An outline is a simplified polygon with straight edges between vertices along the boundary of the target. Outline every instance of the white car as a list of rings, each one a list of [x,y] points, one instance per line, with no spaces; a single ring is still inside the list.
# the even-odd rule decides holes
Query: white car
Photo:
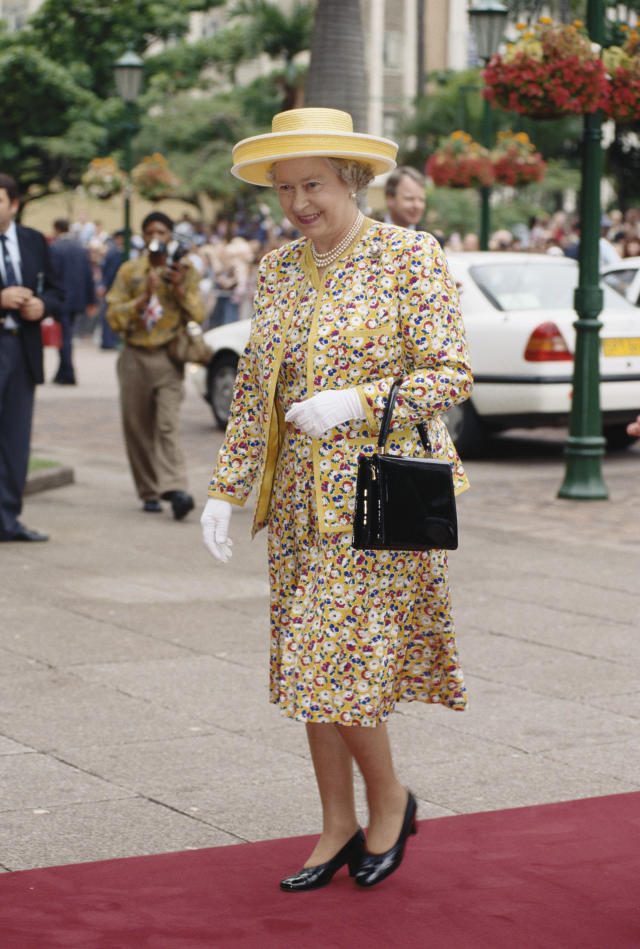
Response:
[[[458,285],[469,344],[475,383],[471,398],[448,413],[445,419],[459,452],[467,457],[481,450],[489,433],[516,427],[567,426],[571,407],[576,314],[573,299],[579,271],[575,260],[547,255],[501,252],[448,254],[451,271]],[[611,448],[623,447],[634,441],[626,433],[626,423],[640,411],[640,311],[605,285],[600,348],[600,393],[604,432]],[[211,404],[218,426],[225,427],[238,359],[248,340],[250,323],[249,319],[208,331],[204,336],[215,352],[209,369],[197,369],[193,376],[202,394]]]
[[[609,265],[602,270],[602,279],[605,284],[611,287],[636,306],[640,306],[640,257],[623,258],[614,264]]]

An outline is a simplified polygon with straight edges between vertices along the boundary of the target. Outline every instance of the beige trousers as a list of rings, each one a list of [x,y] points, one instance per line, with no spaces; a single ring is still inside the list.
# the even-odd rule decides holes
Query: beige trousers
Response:
[[[151,349],[136,348],[125,344],[119,357],[117,369],[120,388],[121,417],[127,454],[137,493],[142,500],[159,498],[164,492],[187,489],[186,465],[179,441],[179,414],[184,395],[182,372],[170,361],[165,348]]]

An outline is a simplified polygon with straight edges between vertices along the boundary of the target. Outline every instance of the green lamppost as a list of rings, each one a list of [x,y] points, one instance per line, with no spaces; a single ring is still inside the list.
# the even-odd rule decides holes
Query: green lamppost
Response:
[[[582,186],[580,204],[581,229],[579,259],[579,281],[574,298],[578,318],[575,323],[576,339],[569,435],[565,443],[567,461],[565,477],[558,496],[562,498],[588,500],[606,499],[608,494],[601,472],[601,461],[606,444],[602,434],[599,383],[600,322],[598,317],[602,309],[603,294],[599,284],[599,245],[601,212],[600,189],[602,171],[601,112],[585,115],[582,149]],[[604,0],[588,0],[587,27],[591,41],[602,44],[604,33]]]
[[[509,10],[502,3],[486,0],[486,2],[477,3],[468,10],[470,25],[474,36],[478,57],[485,65],[497,51],[503,35]],[[490,187],[481,187],[480,228],[479,242],[481,250],[488,250],[490,229]],[[488,100],[484,99],[482,122],[482,145],[490,150],[493,144],[491,106]]]
[[[130,176],[132,165],[131,140],[135,127],[133,107],[140,91],[142,78],[143,62],[130,48],[114,65],[115,84],[118,94],[125,104],[125,120],[124,124],[125,138],[125,172]],[[124,211],[124,233],[125,245],[124,250],[125,260],[129,260],[131,245],[130,207],[130,182],[125,188]]]

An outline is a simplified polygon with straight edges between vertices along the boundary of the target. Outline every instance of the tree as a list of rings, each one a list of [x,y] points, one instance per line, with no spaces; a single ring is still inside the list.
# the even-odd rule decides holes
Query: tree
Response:
[[[104,99],[114,92],[113,64],[129,46],[141,55],[158,41],[169,44],[188,34],[190,12],[205,11],[221,5],[225,0],[179,0],[99,0],[45,0],[31,19],[26,33],[30,33],[39,50],[51,60],[69,69],[83,79],[96,95]]]
[[[306,105],[311,106],[327,107],[345,110],[352,115],[355,130],[365,131],[367,123],[367,90],[364,37],[359,0],[321,0],[317,6],[311,48],[311,57],[306,88]]]
[[[103,138],[100,104],[94,95],[77,83],[67,71],[32,47],[9,45],[0,52],[0,94],[3,103],[2,134],[0,138],[0,167],[20,181],[23,190],[56,179],[63,179],[71,168],[84,166],[95,154]]]
[[[25,28],[17,32],[0,31],[0,98],[3,104],[3,132],[0,143],[0,159],[3,169],[11,172],[27,188],[46,190],[52,181],[76,184],[90,159],[96,155],[108,153],[122,138],[123,103],[115,96],[113,64],[130,44],[141,53],[154,41],[187,34],[190,11],[210,9],[224,0],[135,0],[103,0],[98,4],[90,0],[45,0]]]
[[[299,102],[304,76],[296,67],[294,61],[298,54],[309,49],[314,21],[314,5],[306,0],[297,0],[289,13],[281,9],[279,5],[268,0],[238,0],[229,12],[232,17],[246,17],[245,47],[244,51],[247,59],[252,59],[264,52],[271,58],[284,60],[284,68],[280,78],[283,91],[282,109],[294,108]]]

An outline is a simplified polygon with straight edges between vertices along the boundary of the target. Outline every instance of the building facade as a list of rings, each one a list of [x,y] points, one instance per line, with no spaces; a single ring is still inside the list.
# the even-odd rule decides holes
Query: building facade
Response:
[[[424,90],[425,77],[429,72],[447,69],[463,69],[467,66],[468,29],[467,0],[361,0],[367,55],[367,67],[369,87],[369,105],[368,128],[374,134],[393,137],[398,118],[410,110],[415,97]]]

